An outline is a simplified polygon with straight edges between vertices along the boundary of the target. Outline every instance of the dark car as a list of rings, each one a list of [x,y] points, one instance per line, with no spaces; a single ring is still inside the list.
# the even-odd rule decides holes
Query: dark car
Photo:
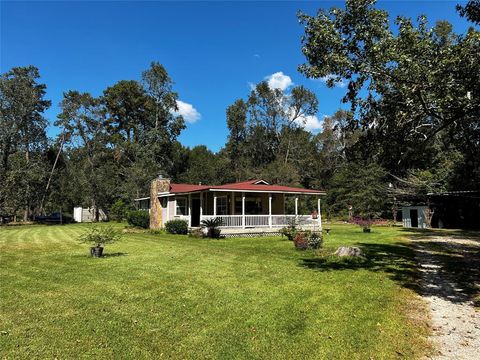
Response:
[[[68,223],[72,220],[70,216],[63,214],[59,212],[55,212],[45,216],[43,215],[39,215],[35,217],[35,222],[42,224],[59,224]]]

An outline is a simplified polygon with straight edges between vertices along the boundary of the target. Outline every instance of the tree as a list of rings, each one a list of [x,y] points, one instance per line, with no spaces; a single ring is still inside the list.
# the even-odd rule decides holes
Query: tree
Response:
[[[241,98],[228,107],[226,111],[227,124],[230,134],[229,132],[228,140],[225,147],[225,152],[231,163],[231,168],[237,181],[241,180],[247,166],[245,161],[247,133],[247,114],[248,108],[246,103]]]
[[[230,175],[228,159],[221,154],[216,154],[211,151],[204,145],[200,145],[189,150],[186,160],[186,171],[178,176],[180,182],[195,184],[221,184],[233,181],[233,177]]]
[[[469,0],[465,6],[458,5],[456,6],[456,10],[458,11],[461,16],[466,18],[470,21],[478,25],[480,25],[480,0]]]
[[[82,173],[77,175],[76,182],[82,184],[85,197],[89,199],[88,205],[96,209],[96,220],[99,221],[99,209],[109,209],[114,187],[115,176],[111,160],[112,156],[111,151],[108,147],[108,136],[106,129],[105,111],[101,105],[101,100],[93,97],[88,93],[81,93],[77,91],[70,91],[65,93],[61,105],[62,113],[58,115],[58,119],[55,124],[61,127],[69,140],[70,144],[78,147],[78,154],[81,160],[74,165],[82,169]]]
[[[227,109],[227,122],[230,132],[229,138],[225,151],[230,161],[231,166],[237,180],[261,176],[269,177],[274,183],[281,180],[273,173],[273,169],[278,165],[286,172],[293,168],[297,168],[301,161],[298,155],[302,152],[303,148],[310,148],[310,134],[303,129],[307,120],[315,116],[318,106],[318,101],[313,93],[302,86],[294,87],[288,94],[280,89],[272,88],[265,81],[258,84],[251,92],[247,100],[238,100]],[[292,174],[291,180],[295,183],[300,179]],[[290,177],[285,177],[280,182],[284,183]]]
[[[0,194],[0,208],[12,200],[16,205],[21,203],[24,210],[24,219],[27,220],[34,209],[38,204],[37,194],[41,193],[42,184],[46,172],[43,153],[47,145],[47,139],[46,132],[47,122],[43,116],[43,112],[51,105],[50,101],[45,99],[46,86],[37,82],[40,76],[38,69],[32,66],[26,67],[15,67],[0,76],[0,154],[1,158],[0,171],[0,183],[11,185],[1,187]],[[15,181],[14,179],[21,180],[21,183]],[[28,167],[32,171],[25,171]]]
[[[342,214],[346,215],[349,207],[352,206],[354,215],[370,219],[379,217],[386,208],[389,200],[386,192],[387,174],[383,168],[374,163],[367,164],[357,163],[349,163],[333,176],[331,189],[327,194],[327,201],[330,208],[338,214]]]
[[[363,131],[354,153],[361,154],[363,159],[372,158],[389,170],[404,174],[412,167],[429,165],[424,161],[425,153],[434,154],[436,145],[455,146],[467,154],[479,151],[478,138],[480,103],[480,33],[471,28],[465,35],[452,34],[450,25],[444,21],[429,29],[426,17],[419,16],[417,27],[409,18],[397,17],[398,32],[391,31],[387,12],[374,8],[375,0],[347,0],[345,9],[320,10],[316,16],[301,14],[300,18],[305,27],[302,50],[308,62],[300,66],[300,71],[311,78],[328,78],[327,85],[333,87],[337,81],[345,81],[349,84],[343,101],[351,103],[350,129]],[[477,174],[476,169],[472,169],[470,175]]]

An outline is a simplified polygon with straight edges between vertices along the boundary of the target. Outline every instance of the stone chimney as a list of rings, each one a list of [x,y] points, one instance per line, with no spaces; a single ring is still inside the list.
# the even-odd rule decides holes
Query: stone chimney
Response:
[[[170,179],[166,178],[159,174],[158,178],[154,179],[151,183],[150,194],[150,229],[160,229],[164,227],[162,210],[162,206],[159,198],[158,193],[166,192],[170,192]]]

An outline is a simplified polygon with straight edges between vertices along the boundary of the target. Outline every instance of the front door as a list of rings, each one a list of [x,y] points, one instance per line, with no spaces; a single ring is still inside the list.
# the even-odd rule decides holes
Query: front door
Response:
[[[191,226],[194,227],[199,227],[200,225],[200,199],[198,198],[192,198],[191,203]]]
[[[418,228],[418,210],[416,209],[411,209],[410,212],[411,223],[411,227]]]

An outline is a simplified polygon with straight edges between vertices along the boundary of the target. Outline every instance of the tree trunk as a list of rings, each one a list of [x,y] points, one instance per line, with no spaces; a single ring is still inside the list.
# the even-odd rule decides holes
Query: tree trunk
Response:
[[[51,170],[45,190],[41,200],[39,212],[42,215],[44,215],[44,202],[49,189],[54,172],[60,155],[61,154],[65,139],[65,138],[64,134],[62,136],[59,149],[56,156],[53,166]]]

